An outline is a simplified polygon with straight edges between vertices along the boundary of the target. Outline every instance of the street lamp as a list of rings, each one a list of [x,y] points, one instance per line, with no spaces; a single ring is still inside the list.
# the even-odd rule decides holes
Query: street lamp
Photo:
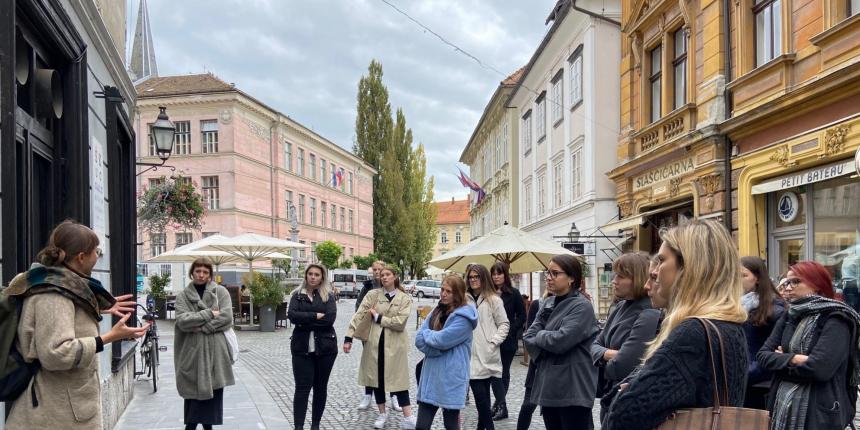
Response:
[[[577,228],[575,222],[573,222],[567,236],[570,242],[577,242],[580,237],[580,232]]]
[[[137,162],[136,165],[143,166],[149,166],[151,167],[140,172],[138,176],[147,171],[164,165],[171,155],[174,143],[175,128],[174,124],[170,121],[166,111],[166,107],[160,106],[157,120],[151,126],[150,143],[154,144],[157,155],[162,161],[159,163]]]

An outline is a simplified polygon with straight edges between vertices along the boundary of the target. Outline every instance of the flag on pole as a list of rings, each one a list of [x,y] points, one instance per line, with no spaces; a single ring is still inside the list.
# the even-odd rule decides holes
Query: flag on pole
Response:
[[[485,192],[478,183],[473,180],[467,175],[458,167],[460,174],[458,178],[462,185],[470,189],[475,192],[474,201],[473,201],[475,205],[479,204],[486,196]]]

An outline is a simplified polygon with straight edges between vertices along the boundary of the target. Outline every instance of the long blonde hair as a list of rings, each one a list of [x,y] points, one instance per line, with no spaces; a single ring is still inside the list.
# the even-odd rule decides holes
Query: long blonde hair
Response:
[[[315,268],[321,271],[322,276],[321,283],[318,289],[321,298],[323,302],[327,302],[331,291],[331,285],[328,278],[328,272],[324,266],[317,264],[309,264],[304,273],[304,277],[300,288],[295,292],[298,294],[306,294],[308,290],[307,285],[307,275],[310,269]]]
[[[739,323],[746,321],[748,315],[739,302],[743,292],[738,254],[730,235],[723,225],[713,220],[695,220],[686,224],[661,232],[663,243],[676,257],[679,268],[673,285],[661,285],[661,288],[669,288],[669,298],[665,317],[658,335],[648,348],[644,360],[649,359],[679,324],[690,318],[697,317]]]

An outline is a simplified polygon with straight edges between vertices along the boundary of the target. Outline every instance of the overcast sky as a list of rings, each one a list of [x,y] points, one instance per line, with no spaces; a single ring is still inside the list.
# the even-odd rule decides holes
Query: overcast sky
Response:
[[[402,106],[416,143],[423,143],[427,151],[428,172],[435,177],[435,201],[466,197],[468,191],[456,180],[457,161],[487,102],[503,76],[485,68],[446,45],[380,0],[147,0],[159,72],[162,76],[209,71],[349,150],[353,147],[357,83],[374,57],[382,63],[393,111]],[[556,0],[387,0],[428,27],[496,69],[509,74],[526,64],[548,28],[543,23]],[[127,0],[131,33],[135,22],[139,0]]]

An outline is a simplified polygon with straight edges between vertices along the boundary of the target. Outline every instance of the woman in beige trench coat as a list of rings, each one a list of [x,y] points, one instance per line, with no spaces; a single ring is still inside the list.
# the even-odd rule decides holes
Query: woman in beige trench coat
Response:
[[[357,382],[364,387],[373,387],[379,413],[373,427],[379,429],[384,428],[388,415],[385,408],[386,392],[390,392],[397,397],[399,405],[403,408],[404,420],[402,429],[414,429],[416,420],[411,408],[409,394],[410,380],[408,362],[408,354],[411,342],[406,330],[407,321],[412,311],[412,300],[402,287],[393,268],[387,266],[381,270],[382,288],[372,290],[366,295],[350,323],[343,348],[346,354],[351,351],[353,337],[366,338],[364,343]]]
[[[17,348],[27,362],[39,361],[41,366],[22,395],[13,404],[6,425],[6,430],[21,430],[61,428],[65,430],[103,430],[97,354],[108,344],[115,341],[143,336],[149,325],[129,328],[126,324],[135,303],[129,300],[131,296],[112,297],[99,281],[90,277],[93,268],[101,256],[98,237],[90,228],[71,221],[64,221],[54,229],[47,245],[37,256],[38,263],[34,263],[28,271],[16,276],[2,294],[24,301],[17,330]],[[122,317],[111,330],[100,336],[98,331],[101,314],[111,314]]]

